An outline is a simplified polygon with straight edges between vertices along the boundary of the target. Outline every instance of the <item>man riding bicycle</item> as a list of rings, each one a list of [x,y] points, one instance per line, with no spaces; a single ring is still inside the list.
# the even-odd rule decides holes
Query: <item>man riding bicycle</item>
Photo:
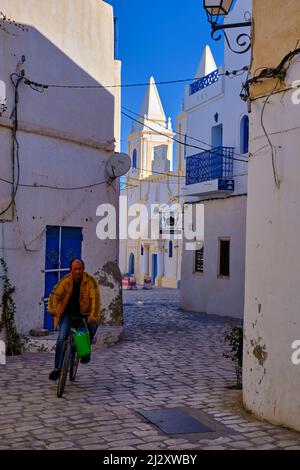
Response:
[[[62,278],[56,285],[50,295],[48,305],[48,310],[54,317],[54,325],[56,330],[59,324],[59,334],[56,345],[55,358],[55,368],[49,375],[49,380],[57,380],[60,375],[61,362],[64,342],[68,336],[72,325],[76,321],[80,323],[82,320],[86,320],[90,334],[92,340],[97,330],[100,313],[100,294],[98,284],[94,277],[84,271],[84,262],[78,258],[70,262],[70,273]],[[91,355],[81,358],[81,363],[88,363]]]

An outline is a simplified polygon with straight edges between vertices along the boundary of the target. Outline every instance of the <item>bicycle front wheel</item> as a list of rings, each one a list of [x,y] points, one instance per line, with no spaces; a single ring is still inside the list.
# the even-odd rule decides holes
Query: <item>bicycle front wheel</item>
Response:
[[[67,377],[68,371],[71,355],[71,346],[70,342],[67,342],[65,348],[62,362],[61,371],[58,383],[57,390],[57,395],[60,399],[61,398],[64,392],[65,385]]]
[[[70,369],[70,381],[75,381],[77,373],[78,366],[79,362],[79,358],[76,353],[74,358],[73,356],[73,358],[72,363]]]

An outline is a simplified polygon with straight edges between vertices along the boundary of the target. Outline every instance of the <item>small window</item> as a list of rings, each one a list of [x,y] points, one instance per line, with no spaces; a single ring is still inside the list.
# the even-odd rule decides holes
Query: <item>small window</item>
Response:
[[[135,170],[137,167],[137,153],[136,149],[134,149],[132,157],[132,166]]]
[[[169,258],[172,258],[173,256],[173,244],[171,240],[169,243]]]
[[[222,277],[229,277],[230,275],[230,240],[228,239],[219,239],[219,271],[218,275]]]
[[[141,256],[145,255],[144,254],[144,248],[142,244],[141,246]]]
[[[243,153],[248,153],[249,147],[249,118],[248,116],[244,116],[241,121],[240,138],[240,152]]]
[[[204,247],[202,247],[202,248],[195,251],[195,259],[194,272],[201,273],[203,273],[204,269]]]

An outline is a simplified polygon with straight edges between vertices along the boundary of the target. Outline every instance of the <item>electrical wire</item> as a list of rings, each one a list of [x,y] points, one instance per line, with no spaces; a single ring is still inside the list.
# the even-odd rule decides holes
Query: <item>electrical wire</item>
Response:
[[[274,181],[277,188],[278,190],[280,187],[280,181],[277,169],[276,163],[276,159],[275,155],[276,149],[272,143],[270,138],[265,127],[264,120],[264,115],[267,103],[270,98],[274,93],[279,83],[278,79],[275,85],[275,86],[269,94],[264,103],[261,114],[261,125],[268,142],[271,149],[271,154],[272,166]]]
[[[176,180],[159,180],[153,181],[146,179],[141,179],[134,177],[132,177],[131,175],[130,180],[132,180],[147,184],[148,183],[166,184],[173,184],[180,183],[182,182],[175,179]],[[151,178],[151,175],[148,175],[150,176],[146,178]],[[184,179],[186,178],[184,177],[183,177]]]
[[[38,83],[30,80],[26,77],[24,83],[28,85],[35,91],[37,91],[37,88],[40,87],[44,90],[46,88],[54,87],[69,88],[86,88],[85,86],[53,85],[47,85]],[[207,151],[208,149],[183,142],[170,136],[170,139],[177,143],[186,147],[191,147],[203,151]],[[122,114],[128,118],[144,126],[158,134],[164,136],[166,135],[158,131],[143,123],[122,111]],[[226,75],[224,76],[236,75],[240,72],[245,72],[249,70],[248,66],[244,66],[243,68],[236,70],[232,72],[227,71],[224,73],[218,75]],[[87,88],[104,88],[104,86],[92,85],[94,86],[87,86]],[[234,157],[226,157],[226,156],[222,158],[234,159],[232,160],[239,160]],[[209,143],[203,142],[204,144],[213,148]],[[243,155],[234,152],[234,154],[238,155],[244,158]],[[129,110],[129,112],[133,113],[140,117],[140,115],[133,112]],[[156,84],[168,83],[166,82],[157,82]],[[212,152],[217,155],[220,155],[217,151]],[[142,85],[140,84],[134,84],[132,86]],[[247,160],[241,160],[239,161],[247,162]],[[159,124],[163,129],[164,127]]]
[[[11,199],[9,203],[5,209],[0,212],[0,217],[11,208],[10,207],[14,204],[19,185],[20,172],[19,149],[19,143],[17,138],[18,124],[18,107],[19,97],[18,88],[21,82],[24,78],[23,74],[19,75],[14,73],[9,76],[14,87],[14,106],[11,117],[12,117],[13,121],[12,135],[13,139],[12,148],[12,172],[13,180],[11,183],[13,187]],[[17,176],[15,182],[15,163],[17,163]],[[16,81],[13,80],[16,76]]]
[[[48,189],[61,190],[67,190],[65,191],[74,190],[80,190],[87,189],[101,185],[108,182],[104,180],[92,184],[80,186],[70,187],[62,187],[49,185],[39,184],[31,184],[19,183],[18,185],[19,187],[43,189],[44,188]],[[169,183],[174,184],[180,179],[185,179],[186,177],[182,175],[176,175],[176,174],[160,172],[148,170],[138,167],[137,166],[137,170],[145,171],[151,173],[147,178],[150,177],[153,173],[156,174],[170,177],[171,178],[177,178],[172,181],[169,180]],[[0,177],[0,181],[13,185],[13,182],[6,179]],[[137,178],[130,176],[130,180],[131,179],[139,181],[144,181]],[[158,183],[156,182],[162,183],[162,181],[151,181],[145,180],[145,182]],[[220,165],[216,165],[218,166],[212,168],[212,170],[216,170],[220,168]],[[119,184],[127,184],[129,183],[123,182]],[[248,162],[243,162],[246,163]]]
[[[159,184],[176,184],[177,182],[176,180],[172,181],[152,181],[147,179],[141,179],[133,177],[130,177],[130,180],[133,180],[138,182],[148,184],[146,183]],[[245,172],[241,173],[237,173],[232,175],[229,179],[230,179],[243,176],[248,175],[248,172]],[[212,170],[216,170],[220,168],[221,167],[217,167]],[[186,177],[182,177],[185,178],[186,180]]]
[[[13,185],[14,188],[11,200],[9,204],[0,214],[1,215],[5,213],[11,206],[14,202],[18,187],[33,188],[41,188],[59,190],[67,191],[72,190],[80,190],[87,189],[98,186],[107,182],[106,180],[87,185],[68,187],[64,187],[41,184],[30,184],[20,183],[19,179],[20,175],[19,150],[19,143],[16,136],[18,128],[18,100],[19,102],[18,86],[22,80],[34,90],[40,92],[37,88],[39,84],[33,82],[29,83],[27,79],[22,75],[12,74],[11,77],[12,82],[15,88],[15,104],[12,115],[14,120],[13,121],[13,160],[17,162],[17,181],[15,186],[14,170],[16,164],[13,164],[13,182],[0,177],[0,181]],[[151,171],[151,174],[161,174],[161,175],[179,178],[186,178],[183,176],[174,174],[170,174],[163,172]],[[207,149],[189,144],[183,143],[173,138],[173,140],[179,144],[205,151],[209,150]],[[121,113],[140,124],[144,124],[123,112]],[[164,136],[166,135],[146,125],[145,126],[157,133]],[[247,164],[247,160],[242,160],[231,157],[223,157],[241,161]],[[150,170],[140,168],[136,168],[142,171],[150,172]],[[211,152],[217,155],[221,155],[216,152]],[[12,80],[17,76],[17,81]],[[192,138],[196,141],[200,139]],[[211,145],[206,143],[205,143],[207,145]]]
[[[176,134],[190,139],[206,145],[211,148],[214,148],[214,146],[202,140],[177,131]],[[128,108],[127,107],[121,106],[121,108],[125,110],[138,117],[140,117],[144,120],[144,116],[140,115],[141,114],[136,113]],[[240,156],[244,158],[245,158],[243,154],[238,153],[234,151],[234,155]],[[155,123],[164,129],[167,130],[166,127],[161,124],[157,122]],[[184,144],[183,142],[179,141],[179,143]]]
[[[291,61],[296,55],[300,54],[300,48],[296,48],[292,51],[291,51],[285,56],[277,67],[273,68],[263,68],[258,75],[254,74],[253,78],[248,79],[244,84],[243,82],[242,90],[240,94],[241,99],[247,101],[250,97],[250,86],[256,83],[259,83],[266,79],[273,79],[275,78],[284,79],[286,75],[287,69],[289,66]],[[260,69],[259,67],[256,71]]]
[[[50,88],[78,89],[92,89],[115,88],[137,87],[144,86],[149,86],[149,82],[134,83],[130,84],[108,85],[85,85],[53,84],[49,84],[41,83],[33,81],[26,77],[25,80],[25,84],[33,86],[33,87],[45,89]],[[153,85],[162,85],[178,83],[187,82],[194,82],[199,80],[204,77],[194,77],[192,78],[188,78],[172,80],[160,81],[153,83]],[[235,70],[231,71],[226,71],[222,73],[218,73],[218,76],[230,76],[234,77],[241,73],[249,70],[248,66],[245,66],[240,69]]]
[[[59,190],[78,190],[87,189],[101,185],[107,183],[106,179],[105,181],[100,181],[92,184],[80,186],[70,187],[63,187],[55,186],[40,184],[32,184],[18,183],[19,188],[20,187],[31,188],[43,188]],[[13,182],[0,177],[0,181],[2,181],[13,185],[14,183]]]
[[[207,152],[209,151],[211,153],[218,156],[222,156],[224,158],[232,160],[240,161],[248,164],[248,160],[244,159],[246,160],[239,159],[235,157],[227,157],[222,155],[216,151],[214,151],[190,144],[185,143],[178,140],[173,137],[169,136],[167,136],[169,139],[182,145],[186,147],[193,148]],[[158,131],[146,124],[140,121],[129,115],[123,111],[121,111],[121,115],[122,114],[131,120],[132,120],[154,132],[159,135],[166,137],[166,133],[163,133]]]
[[[148,173],[161,175],[166,176],[168,176],[176,178],[185,178],[184,176],[180,175],[172,174],[172,172],[160,172],[152,170],[148,170],[144,168],[138,167],[134,168],[137,170],[140,170]],[[149,176],[151,176],[150,174]]]
[[[285,78],[287,70],[290,65],[292,60],[296,55],[300,54],[300,48],[298,48],[299,41],[297,41],[296,48],[292,51],[285,55],[277,67],[273,68],[263,68],[259,74],[260,75],[256,75],[257,69],[256,70],[253,78],[247,80],[244,84],[240,95],[242,99],[246,101],[250,98],[250,86],[256,83],[260,83],[266,79],[273,79],[277,78],[275,86],[267,96],[263,105],[260,119],[262,128],[271,150],[271,155],[273,176],[275,184],[277,189],[280,189],[280,180],[277,169],[276,162],[276,147],[272,143],[264,123],[264,115],[266,107],[272,95],[275,94],[279,83]]]

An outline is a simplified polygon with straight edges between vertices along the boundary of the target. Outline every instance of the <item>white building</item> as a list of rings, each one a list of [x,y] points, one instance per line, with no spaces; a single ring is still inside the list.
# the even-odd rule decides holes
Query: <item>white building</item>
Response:
[[[245,237],[247,186],[248,126],[247,105],[239,98],[239,93],[245,80],[246,73],[232,77],[224,75],[226,71],[232,71],[242,69],[250,64],[250,52],[239,55],[231,52],[225,43],[224,65],[218,68],[209,47],[206,46],[196,73],[197,81],[186,87],[183,110],[178,119],[178,129],[185,137],[186,185],[183,189],[186,211],[190,204],[199,209],[200,221],[196,234],[197,242],[193,250],[183,249],[181,285],[181,307],[190,310],[242,318],[244,304]],[[250,0],[241,5],[237,3],[235,9],[227,20],[232,23],[242,21],[246,5],[250,11],[251,5]]]
[[[114,20],[112,7],[103,1],[89,0],[54,0],[50,2],[35,0],[2,0],[1,9],[8,19],[1,21],[7,32],[0,28],[0,80],[5,83],[7,108],[0,118],[0,171],[2,179],[0,186],[1,223],[0,228],[0,255],[8,265],[8,276],[16,289],[13,298],[16,305],[16,323],[19,332],[26,333],[32,328],[53,327],[52,320],[45,308],[45,302],[54,284],[68,272],[69,260],[74,257],[83,257],[87,271],[98,276],[102,293],[103,322],[109,318],[117,323],[121,311],[120,280],[117,267],[118,253],[118,240],[100,241],[96,236],[96,210],[100,203],[112,203],[118,209],[119,185],[117,180],[109,186],[106,182],[105,163],[117,148],[115,141],[120,141],[120,88],[73,89],[30,86],[22,77],[23,70],[27,78],[35,82],[45,84],[97,86],[102,85],[120,85],[120,62],[114,59]],[[10,80],[11,73],[15,84],[21,78],[18,88],[18,117],[16,137],[14,157],[12,151],[12,143],[14,134],[12,112],[16,111],[15,90]],[[11,23],[9,18],[23,25],[23,29]],[[105,279],[110,281],[112,288],[105,287]],[[15,198],[11,182],[17,189]]]
[[[253,42],[254,59],[250,78],[257,77],[262,70],[267,68],[274,71],[281,64],[281,72],[286,71],[280,80],[269,72],[270,78],[260,80],[250,86],[250,97],[251,107],[250,122],[251,126],[249,172],[249,192],[247,212],[247,246],[246,268],[244,354],[243,369],[243,385],[244,405],[254,414],[275,424],[291,427],[300,431],[300,290],[300,253],[299,249],[300,229],[300,160],[299,156],[300,140],[300,94],[299,90],[300,60],[298,40],[300,36],[300,4],[298,0],[287,2],[280,0],[276,2],[253,0],[255,31]],[[288,54],[297,48],[299,52],[293,56]],[[264,13],[271,9],[273,13],[270,17]]]
[[[180,280],[181,260],[181,239],[176,239],[178,227],[177,222],[178,212],[174,211],[173,215],[159,207],[166,203],[169,207],[175,204],[181,205],[180,194],[180,188],[184,180],[181,159],[178,160],[177,169],[173,170],[173,133],[170,117],[167,121],[153,76],[151,78],[137,120],[128,137],[128,153],[131,157],[132,163],[131,169],[126,178],[126,189],[121,192],[127,199],[128,209],[134,208],[134,204],[140,204],[147,208],[148,214],[147,221],[150,225],[152,215],[151,206],[157,205],[157,210],[160,211],[161,222],[168,219],[166,224],[162,223],[159,232],[155,237],[151,237],[151,231],[141,229],[140,233],[134,238],[130,236],[120,242],[120,268],[123,274],[128,273],[135,276],[138,284],[143,285],[145,276],[151,276],[153,285],[176,288]],[[130,226],[130,217],[123,222]],[[120,222],[122,224],[124,214],[122,210]]]

